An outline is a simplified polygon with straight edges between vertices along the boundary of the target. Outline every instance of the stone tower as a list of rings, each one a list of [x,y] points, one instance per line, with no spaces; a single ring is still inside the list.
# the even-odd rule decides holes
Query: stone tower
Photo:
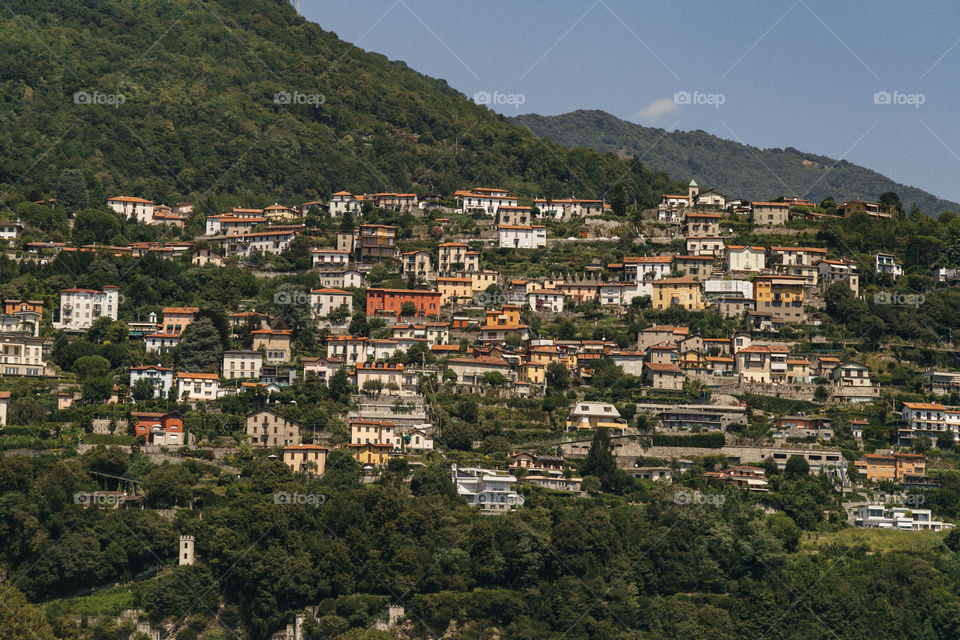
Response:
[[[696,204],[696,199],[699,193],[699,187],[695,180],[692,179],[688,186],[688,207],[692,207]]]
[[[184,535],[180,537],[179,554],[178,566],[191,565],[195,564],[195,547],[194,549],[195,540],[193,536],[188,536]]]

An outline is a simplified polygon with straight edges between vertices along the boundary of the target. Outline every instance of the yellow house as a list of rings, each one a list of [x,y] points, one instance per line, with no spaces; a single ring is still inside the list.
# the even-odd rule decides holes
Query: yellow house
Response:
[[[520,309],[517,305],[504,305],[502,310],[490,309],[485,312],[486,325],[490,327],[517,327],[521,324]]]
[[[389,460],[393,445],[386,443],[350,443],[345,445],[351,452],[355,460],[364,466],[385,466]]]
[[[652,293],[651,304],[653,309],[660,310],[666,309],[673,305],[678,305],[688,310],[700,311],[705,308],[702,296],[701,286],[699,281],[689,278],[669,278],[652,282]]]
[[[323,475],[325,472],[327,454],[328,450],[324,447],[312,444],[299,444],[301,445],[288,446],[283,448],[283,461],[295,474],[300,472],[318,475]]]
[[[491,270],[485,270],[483,271],[463,272],[460,277],[469,277],[471,281],[471,285],[474,293],[485,291],[492,285],[498,284],[499,278],[499,272]]]
[[[523,362],[519,368],[519,377],[521,381],[525,381],[534,384],[541,385],[545,383],[546,368],[546,364],[539,362]]]
[[[473,288],[471,278],[448,277],[441,277],[437,279],[437,288],[441,295],[440,302],[441,306],[460,300],[470,300],[473,296]]]
[[[757,311],[763,311],[789,322],[802,323],[805,317],[803,305],[804,301],[804,288],[806,281],[803,277],[771,275],[773,276],[757,276],[753,281],[753,291]]]
[[[266,364],[282,364],[290,361],[292,357],[292,330],[286,329],[281,330],[267,329],[251,331],[253,339],[253,351],[264,350]]]

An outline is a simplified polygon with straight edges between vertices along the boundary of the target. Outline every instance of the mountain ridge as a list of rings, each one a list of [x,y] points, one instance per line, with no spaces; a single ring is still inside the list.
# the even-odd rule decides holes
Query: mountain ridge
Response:
[[[921,189],[900,183],[866,167],[790,147],[765,149],[721,138],[701,130],[687,131],[670,131],[635,124],[599,110],[580,110],[554,116],[524,114],[511,118],[537,135],[572,148],[580,146],[639,159],[654,171],[663,171],[679,180],[696,179],[701,188],[714,188],[731,197],[765,201],[780,196],[798,196],[819,202],[827,197],[843,200],[861,199],[876,200],[886,191],[896,191],[906,208],[915,203],[926,213],[934,215],[944,210],[960,211],[960,204],[937,196]]]
[[[0,81],[0,194],[18,190],[31,201],[51,194],[66,169],[82,171],[91,203],[118,194],[142,196],[157,201],[201,201],[205,210],[309,200],[344,188],[358,192],[405,190],[448,193],[460,188],[489,184],[506,187],[524,196],[579,193],[599,198],[621,181],[631,196],[647,202],[672,181],[613,155],[565,148],[541,139],[450,87],[445,81],[421,74],[402,62],[361,49],[298,15],[288,0],[154,0],[134,3],[117,0],[11,0],[4,23],[9,34],[0,45],[0,60],[5,72]]]

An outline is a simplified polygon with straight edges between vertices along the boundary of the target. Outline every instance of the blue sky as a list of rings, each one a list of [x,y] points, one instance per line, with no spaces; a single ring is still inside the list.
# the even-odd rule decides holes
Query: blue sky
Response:
[[[491,108],[509,115],[532,112],[549,115],[580,109],[599,109],[640,124],[674,130],[701,130],[758,147],[791,147],[848,160],[954,201],[960,201],[960,117],[960,92],[955,71],[960,63],[960,3],[934,0],[914,4],[893,0],[849,4],[826,0],[653,1],[643,0],[302,0],[303,15],[347,41],[405,62],[422,73],[440,78],[467,95],[498,96]],[[677,104],[674,95],[686,91],[697,104]]]

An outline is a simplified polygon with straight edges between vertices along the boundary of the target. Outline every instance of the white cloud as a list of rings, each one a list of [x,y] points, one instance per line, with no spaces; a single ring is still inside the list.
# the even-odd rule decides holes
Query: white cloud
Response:
[[[661,98],[654,101],[633,115],[635,119],[647,121],[655,121],[660,117],[676,110],[678,107],[673,98]]]

